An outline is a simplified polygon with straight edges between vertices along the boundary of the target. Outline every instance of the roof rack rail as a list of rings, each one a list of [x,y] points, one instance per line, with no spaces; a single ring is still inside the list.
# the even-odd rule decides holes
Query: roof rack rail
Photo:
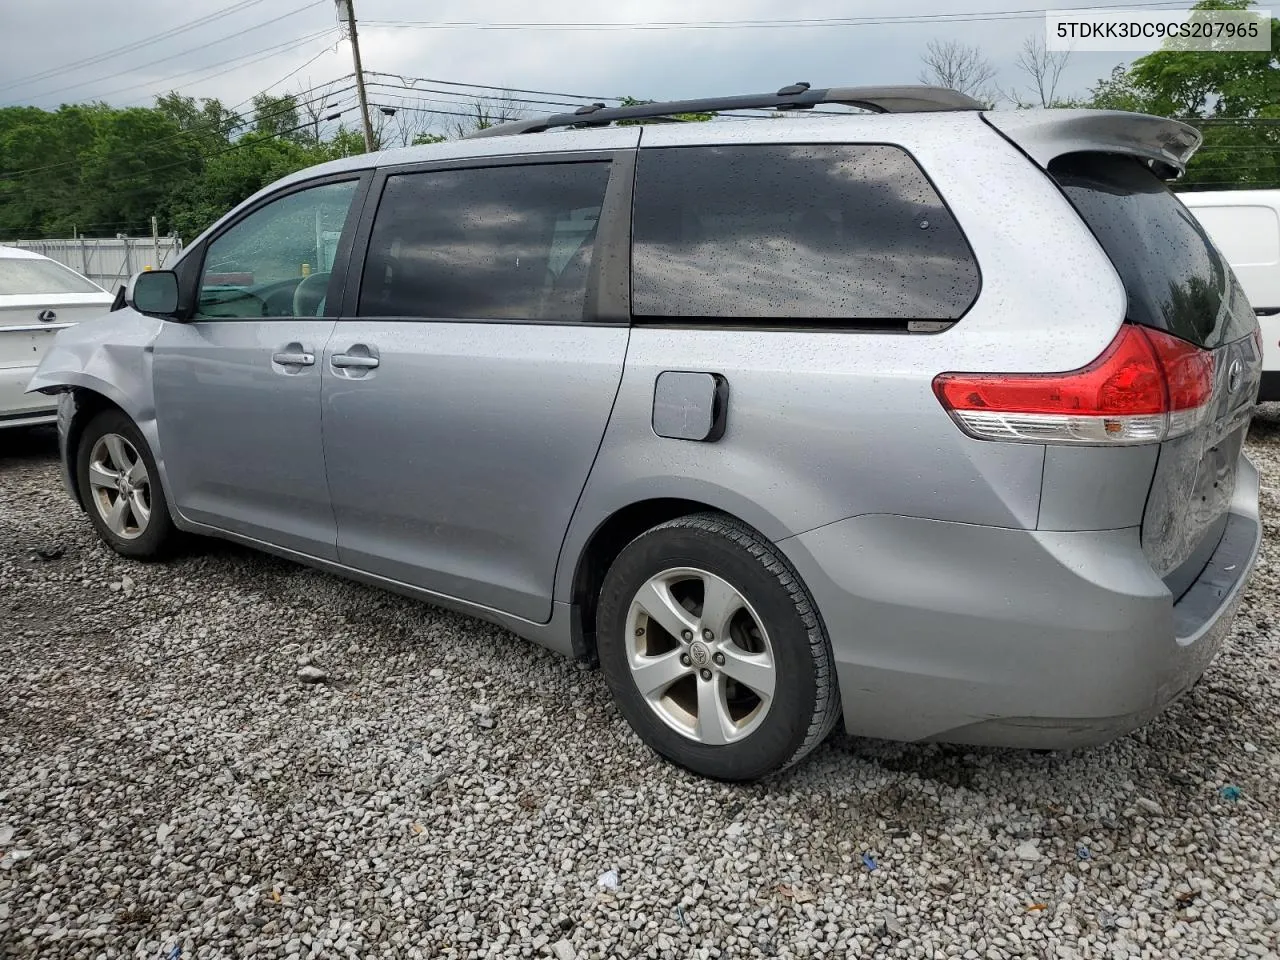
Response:
[[[756,94],[662,102],[610,108],[601,103],[585,105],[572,112],[521,120],[493,126],[469,135],[466,139],[543,132],[554,128],[606,126],[614,121],[669,118],[676,114],[714,112],[748,109],[802,110],[822,104],[837,104],[862,108],[877,113],[923,112],[986,109],[986,105],[960,92],[947,88],[923,85],[811,88],[809,83],[799,82],[784,87],[772,94]]]

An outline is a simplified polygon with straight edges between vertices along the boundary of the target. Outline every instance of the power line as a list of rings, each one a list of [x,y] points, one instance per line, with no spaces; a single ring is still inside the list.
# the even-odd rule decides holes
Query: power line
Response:
[[[434,103],[443,102],[449,105],[464,105],[447,101],[440,101],[427,98],[403,98],[400,105],[386,104],[369,104],[372,108],[380,110],[390,110],[422,113],[473,120],[477,119],[477,115],[473,112],[459,112],[430,107],[415,106],[415,104],[425,102]],[[767,120],[771,118],[761,115],[737,115],[722,113],[712,118],[713,122],[717,120]],[[507,120],[501,120],[494,124],[508,122]],[[683,121],[675,120],[675,122],[698,122],[696,121]]]
[[[458,91],[443,90],[434,88],[401,86],[387,83],[383,81],[371,81],[368,86],[413,93],[433,93],[455,98],[451,100],[438,100],[443,103],[474,102],[478,99],[486,99],[499,100],[505,103],[514,103],[558,107],[581,107],[582,101],[553,101],[522,98],[497,94],[487,97],[477,94],[469,94]],[[431,97],[424,97],[426,101]]]
[[[485,94],[469,94],[428,87],[390,84],[384,81],[371,81],[370,86],[380,88],[384,95],[392,91],[398,94],[415,94],[432,93],[455,99],[443,99],[421,96],[413,98],[414,102],[440,103],[447,106],[473,103]],[[717,111],[717,117],[727,119],[767,119],[794,115],[804,119],[814,116],[832,117],[868,116],[866,111],[844,111],[811,109],[804,111],[794,111],[771,113],[734,114],[726,111]],[[512,103],[559,107],[578,107],[582,102],[542,100],[508,96],[503,93],[488,94],[488,99]],[[1271,124],[1280,123],[1280,119],[1270,118],[1193,118],[1204,123],[1246,125],[1254,123]],[[1267,146],[1220,144],[1207,144],[1201,150],[1280,150],[1280,146]],[[393,76],[399,79],[445,84],[453,81],[435,81],[424,78],[403,77],[396,74],[378,73],[382,76]],[[500,87],[469,84],[465,85],[478,90],[499,91]]]
[[[579,101],[611,100],[618,101],[624,98],[595,96],[571,93],[545,91],[503,86],[485,85],[455,81],[435,79],[378,71],[366,71],[369,75],[394,77],[407,85],[411,82],[418,82],[482,90],[529,94],[562,98]]]
[[[334,44],[325,48],[280,79],[264,88],[260,93],[265,93],[294,76],[323,56],[328,53],[336,53],[341,40]],[[346,74],[342,79],[352,76],[352,74]],[[317,89],[314,87],[309,90]]]
[[[1249,124],[1272,125],[1280,124],[1280,118],[1263,117],[1243,118],[1213,117],[1206,118],[1194,117],[1174,117],[1175,120],[1192,125],[1199,123],[1214,125],[1240,125]]]
[[[194,80],[186,81],[186,86],[192,86],[243,68],[272,57],[279,53],[302,46],[314,40],[336,31],[337,27],[331,27],[321,31],[222,61],[221,65],[234,64]],[[150,79],[118,88],[100,95],[106,97],[144,86],[157,86],[188,75],[208,70],[210,67],[196,67],[156,80]]]
[[[1087,10],[1096,8],[1092,5],[1084,7],[1058,7],[986,12],[848,17],[684,21],[578,22],[532,21],[501,22],[473,21],[365,20],[365,26],[383,28],[471,29],[490,30],[541,30],[576,31],[721,29],[804,28],[916,23],[976,22],[1040,18],[1049,10]],[[1110,9],[1133,8],[1148,8],[1175,4],[1175,0],[1140,0],[1136,2],[1109,4]]]
[[[168,39],[223,17],[233,14],[264,1],[262,0],[241,0],[231,6],[162,32],[88,58],[84,58],[30,75],[24,76],[0,85],[0,91],[29,82],[34,82],[96,64],[120,55],[131,52],[153,43]]]
[[[260,137],[246,137],[227,147],[205,154],[156,167],[148,168],[126,176],[128,177],[147,176],[166,170],[186,165],[194,161],[206,161],[231,152],[261,144],[265,140],[275,139],[311,127],[311,120],[298,125]],[[332,120],[356,106],[353,102],[347,102],[344,106],[328,112],[323,120]],[[136,195],[142,191],[131,191],[120,191],[120,195]]]
[[[475,114],[471,113],[442,110],[431,108],[414,106],[407,104],[398,105],[371,103],[369,107],[373,109],[417,112],[468,119],[475,119]]]
[[[1209,153],[1220,152],[1267,152],[1280,151],[1280,145],[1262,145],[1258,146],[1244,145],[1211,144],[1201,146],[1194,156],[1199,157]]]
[[[1191,171],[1203,174],[1215,174],[1245,170],[1254,171],[1259,171],[1259,165],[1255,163],[1254,164],[1232,165],[1220,166],[1213,164],[1196,165],[1192,164],[1187,168]]]
[[[344,19],[353,60],[354,74],[356,82],[362,131],[366,152],[374,152],[374,137],[369,112],[369,107],[365,83],[365,74],[362,64],[359,44],[357,22],[354,9],[354,0],[336,0],[339,19]]]
[[[1234,180],[1230,181],[1195,181],[1182,183],[1178,185],[1184,188],[1195,187],[1232,187],[1244,189],[1271,189],[1280,188],[1280,180],[1257,182]],[[1187,189],[1175,190],[1176,193],[1195,192]]]
[[[253,31],[295,15],[313,7],[321,5],[326,0],[312,0],[302,6],[281,15],[259,22],[228,35],[156,60],[146,64],[145,68],[153,67],[159,64],[205,50],[210,47]],[[34,98],[48,97],[66,91],[112,79],[126,74],[138,72],[139,66],[132,66],[124,70],[92,79],[80,81],[61,87],[31,95]]]
[[[336,90],[327,91],[324,95],[303,100],[295,100],[293,107],[285,107],[275,112],[242,120],[238,123],[230,126],[228,131],[243,128],[251,124],[282,117],[295,110],[313,103],[338,97],[354,89],[353,84]],[[144,141],[134,147],[135,151],[162,145],[189,136],[200,136],[210,133],[220,132],[218,123],[205,124],[202,128],[193,127],[154,141]],[[77,156],[76,158],[42,166],[12,171],[0,171],[0,182],[81,163],[83,158]],[[230,109],[232,113],[250,101],[245,101]],[[348,77],[341,77],[329,82],[330,85]],[[311,89],[318,89],[320,84]],[[309,126],[311,121],[303,125]]]
[[[310,121],[299,125],[261,137],[242,140],[228,147],[192,158],[139,171],[127,175],[127,179],[149,176],[162,171],[182,166],[195,160],[205,161],[239,149],[261,144],[265,140],[273,139],[297,132],[311,126]],[[325,120],[334,119],[338,115],[354,108],[354,102],[350,102],[326,115]],[[125,189],[114,192],[118,196],[138,196],[147,191],[140,189]]]
[[[265,93],[278,86],[298,73],[327,53],[336,52],[337,43],[326,47],[310,58],[298,67],[292,70],[284,76],[261,89],[258,93]],[[206,81],[220,75],[238,70],[267,58],[265,56],[202,78],[187,85],[192,86]],[[300,46],[331,31],[337,31],[336,27],[326,31],[322,31],[318,34],[309,35],[304,39],[290,43],[294,46]],[[158,98],[160,94],[147,94],[124,103],[126,105],[137,104],[141,101]],[[256,94],[227,109],[233,112],[250,103]],[[301,96],[317,89],[324,84],[320,84],[298,91],[297,95]],[[349,73],[327,83],[333,83],[339,80],[348,78],[353,75]],[[263,51],[254,51],[255,54]],[[213,98],[200,98],[204,99],[215,99]]]

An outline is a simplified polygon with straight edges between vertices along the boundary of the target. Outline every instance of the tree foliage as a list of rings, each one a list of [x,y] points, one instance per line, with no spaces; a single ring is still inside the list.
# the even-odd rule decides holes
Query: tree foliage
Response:
[[[276,96],[261,92],[252,99],[254,115],[254,132],[270,136],[280,136],[296,142],[304,142],[311,139],[318,139],[304,129],[298,129],[305,126],[301,121],[297,97],[289,94]]]
[[[74,231],[108,236],[126,230],[149,231],[149,217],[167,206],[179,184],[189,181],[200,170],[203,135],[183,130],[175,119],[159,109],[137,108],[114,109],[103,104],[65,105],[54,112],[30,108],[0,109],[0,236],[14,238],[17,234],[68,236]]]
[[[361,132],[325,121],[332,111],[324,99],[261,94],[252,100],[252,113],[243,117],[216,99],[196,99],[173,91],[157,98],[151,108],[115,108],[102,103],[69,104],[51,111],[30,107],[0,108],[0,241],[24,238],[150,234],[152,215],[157,217],[160,230],[190,240],[235,205],[282,176],[317,163],[365,152]],[[432,143],[445,139],[419,122],[409,130],[396,131],[402,143]],[[502,112],[487,101],[476,106],[476,116],[495,117]]]
[[[697,112],[670,115],[676,121],[698,122],[709,121],[716,115],[711,112]],[[620,106],[624,107],[648,105],[656,101],[650,100],[645,100],[627,96],[620,99]],[[639,119],[635,120],[622,120],[617,122],[617,126],[638,125],[656,122],[665,122],[658,120]]]
[[[1205,142],[1194,156],[1181,183],[1187,187],[1222,188],[1236,186],[1280,187],[1280,20],[1271,19],[1271,50],[1254,52],[1193,51],[1166,47],[1135,60],[1128,68],[1118,67],[1094,87],[1086,99],[1065,105],[1134,111],[1181,119],[1199,127]],[[1195,9],[1246,9],[1252,6],[1251,0],[1202,0]]]

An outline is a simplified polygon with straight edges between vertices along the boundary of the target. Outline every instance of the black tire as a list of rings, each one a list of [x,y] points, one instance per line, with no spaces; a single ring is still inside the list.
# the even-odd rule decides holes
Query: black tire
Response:
[[[599,663],[619,708],[637,734],[657,753],[696,773],[720,780],[743,781],[758,779],[792,765],[823,741],[840,716],[840,699],[830,644],[809,593],[790,564],[766,539],[736,519],[716,513],[700,513],[664,523],[639,536],[623,549],[605,576],[597,609]],[[704,744],[672,728],[643,697],[632,675],[627,648],[628,615],[637,592],[651,578],[669,569],[693,567],[725,580],[747,601],[770,639],[775,687],[767,711],[756,727],[740,739],[717,745]]]
[[[90,421],[80,435],[75,464],[77,480],[83,507],[100,538],[118,554],[138,560],[156,560],[168,555],[178,538],[178,532],[172,522],[154,458],[146,441],[134,422],[121,411],[112,409],[101,412]],[[113,433],[127,440],[142,458],[147,474],[146,492],[150,503],[150,515],[142,531],[133,537],[121,536],[111,529],[95,501],[96,494],[89,477],[91,455],[100,438]]]

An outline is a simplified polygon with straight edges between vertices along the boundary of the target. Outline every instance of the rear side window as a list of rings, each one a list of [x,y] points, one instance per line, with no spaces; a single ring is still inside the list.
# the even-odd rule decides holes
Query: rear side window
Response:
[[[56,261],[32,258],[0,257],[0,295],[103,294],[103,289]]]
[[[845,321],[862,324],[916,320],[952,321],[964,315],[980,288],[978,266],[955,220],[913,159],[900,148],[882,145],[751,145],[640,149],[633,213],[632,308],[636,317],[774,320],[790,323]]]
[[[1234,275],[1195,217],[1154,173],[1137,159],[1117,155],[1083,153],[1063,155],[1050,163],[1049,170],[1104,249],[1122,279],[1128,299],[1128,319],[1210,348],[1249,334],[1254,325],[1253,313]]]
[[[432,171],[388,177],[372,229],[359,296],[359,315],[412,318],[582,321],[598,220],[611,169],[607,161]]]

